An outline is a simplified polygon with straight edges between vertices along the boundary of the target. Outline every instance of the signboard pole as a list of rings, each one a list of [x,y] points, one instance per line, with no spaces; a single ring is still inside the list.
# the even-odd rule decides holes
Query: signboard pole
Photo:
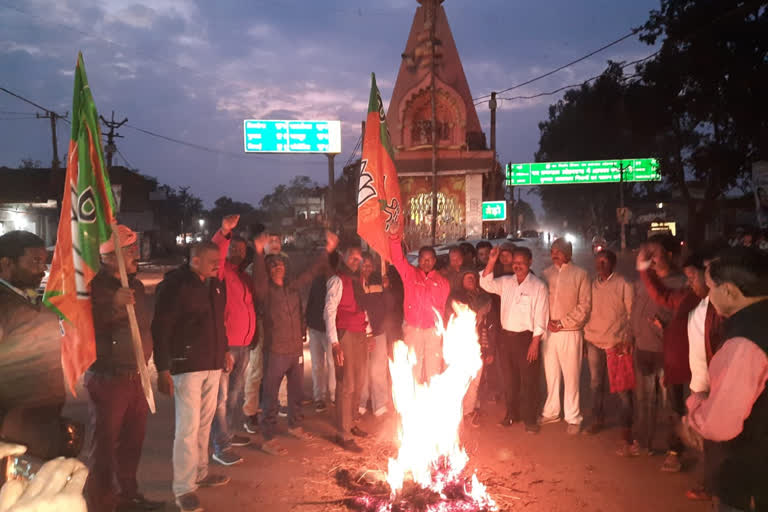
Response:
[[[326,207],[328,228],[333,229],[335,218],[335,196],[334,192],[335,178],[334,162],[335,154],[333,153],[326,154],[328,161],[328,171],[329,181]]]
[[[619,168],[620,172],[619,191],[620,207],[622,212],[624,212],[625,205],[624,200],[624,162],[621,160]],[[623,213],[620,220],[621,238],[621,247],[622,251],[626,250],[627,246],[626,233],[626,217]]]

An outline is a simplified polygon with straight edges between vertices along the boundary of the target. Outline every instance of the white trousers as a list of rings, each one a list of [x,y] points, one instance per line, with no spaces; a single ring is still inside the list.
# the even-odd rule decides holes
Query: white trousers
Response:
[[[580,412],[579,394],[581,366],[583,353],[583,331],[561,331],[557,333],[548,332],[542,343],[543,360],[547,386],[547,398],[541,415],[546,419],[559,417],[561,410],[561,402],[560,395],[561,383],[564,384],[564,420],[570,424],[581,424],[583,418]]]

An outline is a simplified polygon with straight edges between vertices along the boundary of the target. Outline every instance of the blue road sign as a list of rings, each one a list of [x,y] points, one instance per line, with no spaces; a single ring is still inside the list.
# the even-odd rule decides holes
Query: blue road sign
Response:
[[[340,121],[280,120],[244,120],[244,148],[246,153],[341,153]]]

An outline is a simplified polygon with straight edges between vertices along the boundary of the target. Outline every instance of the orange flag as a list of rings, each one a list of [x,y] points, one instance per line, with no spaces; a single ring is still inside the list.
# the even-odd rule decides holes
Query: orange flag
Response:
[[[59,315],[63,332],[62,347],[62,362],[65,379],[73,394],[78,379],[96,359],[96,351],[90,291],[90,283],[100,267],[99,245],[110,238],[115,217],[115,209],[109,180],[104,164],[98,115],[86,76],[82,54],[79,54],[76,68],[72,115],[72,127],[56,247],[44,296],[44,304]]]
[[[373,73],[365,131],[358,191],[358,234],[386,261],[391,261],[389,245],[389,232],[395,224],[399,225],[402,233],[403,221],[402,204],[397,173],[394,162],[394,156],[389,135],[382,98],[377,87]]]

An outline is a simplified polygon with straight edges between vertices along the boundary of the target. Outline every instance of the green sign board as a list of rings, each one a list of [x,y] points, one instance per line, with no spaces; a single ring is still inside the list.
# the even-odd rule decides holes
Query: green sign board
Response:
[[[658,160],[654,158],[638,158],[633,159],[537,163],[508,164],[506,168],[506,186],[545,185],[587,183],[607,183],[660,181]]]
[[[487,201],[482,203],[482,221],[501,221],[506,220],[507,217],[506,212],[507,206],[505,201]]]
[[[340,121],[264,120],[244,120],[244,148],[246,153],[341,153],[341,136]]]

